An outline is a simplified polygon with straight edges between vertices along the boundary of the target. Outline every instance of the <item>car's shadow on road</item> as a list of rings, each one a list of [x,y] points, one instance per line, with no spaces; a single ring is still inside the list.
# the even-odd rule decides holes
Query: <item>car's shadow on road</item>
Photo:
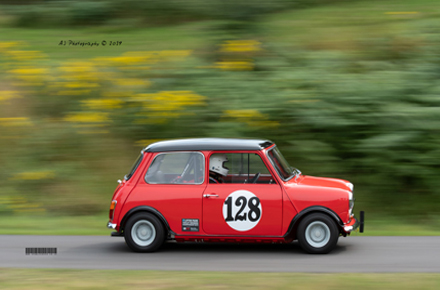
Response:
[[[155,253],[186,253],[190,254],[203,253],[238,253],[260,254],[264,253],[277,254],[286,254],[309,255],[302,250],[297,241],[287,244],[266,244],[250,243],[246,244],[230,243],[215,243],[209,242],[205,243],[187,242],[182,243],[172,242],[167,242]],[[113,243],[108,245],[107,250],[113,252],[122,252],[133,253],[128,247],[123,239],[122,239],[120,243]],[[337,245],[330,254],[331,255],[345,252],[347,247],[344,245]]]
[[[250,252],[248,253],[257,252],[261,253],[264,252],[302,252],[299,246],[296,242],[289,244],[254,244],[250,243],[246,244],[230,243],[197,243],[191,242],[179,243],[167,242],[161,249],[161,251],[172,252],[182,252],[180,251],[190,252]]]

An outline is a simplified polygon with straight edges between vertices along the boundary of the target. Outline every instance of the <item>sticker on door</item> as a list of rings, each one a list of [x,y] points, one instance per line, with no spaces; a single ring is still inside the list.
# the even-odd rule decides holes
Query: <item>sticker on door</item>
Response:
[[[235,230],[240,231],[248,231],[255,227],[259,222],[261,218],[262,214],[262,207],[261,203],[259,199],[256,195],[249,191],[245,190],[236,190],[230,194],[225,200],[223,204],[223,216],[225,221],[229,226]]]

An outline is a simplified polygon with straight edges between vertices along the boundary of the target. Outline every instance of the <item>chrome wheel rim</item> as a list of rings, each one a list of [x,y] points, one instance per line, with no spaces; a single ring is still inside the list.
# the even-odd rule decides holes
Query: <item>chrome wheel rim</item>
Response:
[[[305,238],[309,245],[316,248],[321,248],[327,245],[330,239],[331,234],[330,231],[329,227],[323,222],[319,221],[315,221],[308,225],[305,232]]]
[[[150,245],[154,240],[156,236],[156,231],[154,225],[150,222],[146,220],[138,220],[133,226],[131,231],[131,235],[133,239],[133,240],[137,245],[145,247],[146,246]]]

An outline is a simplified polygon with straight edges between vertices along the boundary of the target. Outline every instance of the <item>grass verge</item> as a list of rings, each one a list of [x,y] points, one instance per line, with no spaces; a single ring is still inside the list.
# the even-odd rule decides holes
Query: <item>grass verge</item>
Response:
[[[108,220],[108,215],[97,215],[95,216],[14,216],[13,218],[9,218],[7,223],[0,229],[0,234],[21,235],[110,235],[111,230],[106,227]]]
[[[379,286],[384,289],[440,289],[440,274],[324,274],[274,273],[241,273],[219,272],[151,271],[89,270],[28,269],[0,269],[0,288],[5,289],[111,289],[115,288],[144,289],[338,289],[342,288],[367,289],[375,289]]]

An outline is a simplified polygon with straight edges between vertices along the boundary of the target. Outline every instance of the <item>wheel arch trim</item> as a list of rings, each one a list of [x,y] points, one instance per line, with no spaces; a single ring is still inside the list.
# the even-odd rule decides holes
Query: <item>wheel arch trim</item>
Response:
[[[126,213],[122,219],[120,224],[120,228],[124,230],[126,223],[130,217],[137,213],[141,212],[145,212],[150,213],[154,215],[159,218],[159,219],[165,227],[166,231],[170,234],[175,234],[171,229],[167,221],[163,215],[156,209],[152,207],[148,206],[138,206],[136,207],[131,209]]]
[[[312,213],[323,213],[331,217],[336,223],[340,231],[343,227],[343,223],[340,217],[332,210],[326,207],[322,206],[312,206],[303,210],[294,217],[290,223],[290,224],[287,231],[284,236],[285,239],[291,238],[296,236],[296,230],[301,220],[306,216]]]

